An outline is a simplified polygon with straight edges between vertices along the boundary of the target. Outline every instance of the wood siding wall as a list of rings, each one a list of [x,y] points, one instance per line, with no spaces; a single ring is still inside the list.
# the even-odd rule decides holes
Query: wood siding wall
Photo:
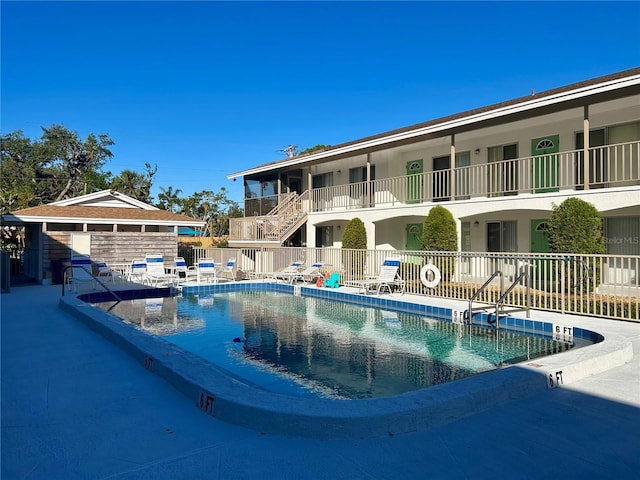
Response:
[[[103,258],[107,263],[122,262],[129,262],[137,258],[143,258],[148,253],[161,253],[165,258],[165,262],[173,265],[173,258],[177,255],[178,247],[178,238],[174,233],[168,232],[159,233],[155,232],[90,232],[91,238],[91,259]],[[43,233],[43,250],[42,255],[44,279],[52,278],[52,261],[69,260],[71,253],[71,245],[73,232],[50,232]]]

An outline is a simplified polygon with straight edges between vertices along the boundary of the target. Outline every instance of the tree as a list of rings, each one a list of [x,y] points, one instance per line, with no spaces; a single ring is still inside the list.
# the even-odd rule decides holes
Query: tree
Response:
[[[36,151],[48,168],[50,174],[60,188],[56,200],[73,197],[85,193],[89,190],[87,183],[92,177],[90,173],[100,170],[108,159],[113,156],[108,147],[115,143],[105,134],[95,135],[90,133],[83,142],[77,134],[60,125],[53,125],[48,128],[42,128],[43,132],[41,140],[36,146]]]
[[[41,140],[32,141],[19,130],[0,137],[1,150],[0,203],[0,210],[4,213],[106,188],[111,174],[100,170],[112,154],[108,147],[114,143],[106,134],[99,135],[89,134],[85,141],[80,140],[77,133],[71,131],[60,125],[54,125],[43,129]]]
[[[41,175],[38,162],[34,161],[33,146],[30,139],[25,137],[20,130],[0,137],[0,215],[16,210],[37,205],[38,201],[36,179]]]
[[[229,234],[229,218],[243,217],[243,212],[238,203],[228,198],[228,192],[223,186],[218,193],[206,190],[197,192],[181,201],[182,210],[180,213],[202,220],[206,222],[205,231],[205,235],[213,237],[221,237]]]
[[[307,148],[298,153],[298,155],[302,155],[311,153],[313,152],[327,149],[332,147],[329,145],[325,145],[319,144],[312,147]]]
[[[183,191],[180,189],[172,190],[174,189],[170,186],[166,189],[160,186],[160,192],[158,196],[159,203],[158,201],[157,207],[171,212],[175,212],[174,207],[180,208],[180,204],[181,200],[179,196]]]
[[[145,163],[145,172],[141,173],[126,169],[123,171],[111,181],[110,188],[124,194],[146,203],[151,203],[150,191],[153,183],[153,177],[157,172],[157,165],[152,168],[149,163]]]
[[[554,205],[553,210],[547,224],[549,239],[549,245],[552,252],[557,253],[602,254],[606,251],[601,218],[600,214],[592,204],[577,198],[573,197],[567,199],[558,206]]]

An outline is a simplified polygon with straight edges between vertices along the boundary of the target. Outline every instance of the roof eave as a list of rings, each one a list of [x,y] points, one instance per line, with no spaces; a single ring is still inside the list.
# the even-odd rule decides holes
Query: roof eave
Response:
[[[551,105],[566,102],[632,86],[640,85],[640,75],[630,75],[632,76],[612,80],[566,91],[505,106],[433,125],[400,132],[354,143],[316,153],[284,160],[227,175],[228,180],[271,171],[321,160],[328,160],[332,157],[374,148],[413,138],[467,126],[484,121],[547,107]]]
[[[187,220],[171,220],[139,219],[105,218],[69,217],[25,216],[19,216],[11,214],[2,215],[3,224],[46,223],[58,224],[63,223],[111,224],[134,225],[151,225],[174,226],[191,226],[204,227],[207,222]]]

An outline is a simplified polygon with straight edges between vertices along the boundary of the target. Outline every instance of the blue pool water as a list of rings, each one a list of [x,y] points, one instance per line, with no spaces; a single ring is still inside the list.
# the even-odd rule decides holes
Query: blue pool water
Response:
[[[515,363],[567,350],[580,344],[559,342],[542,335],[529,335],[473,325],[462,325],[425,316],[278,292],[237,291],[174,297],[144,299],[102,304],[103,308],[144,330],[188,350],[245,381],[274,392],[299,396],[353,399],[391,396],[463,378]]]

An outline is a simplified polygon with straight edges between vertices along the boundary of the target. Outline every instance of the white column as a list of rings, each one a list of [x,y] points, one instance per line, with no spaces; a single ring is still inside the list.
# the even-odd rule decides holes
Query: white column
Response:
[[[366,160],[366,182],[367,180],[366,187],[366,204],[367,208],[370,208],[372,204],[371,199],[372,201],[371,194],[371,168],[370,153],[367,153]]]
[[[374,222],[364,221],[365,226],[367,238],[367,250],[376,250],[376,226]]]
[[[587,104],[584,108],[583,133],[583,140],[584,138],[583,148],[584,166],[583,164],[584,186],[584,190],[588,190],[590,181],[590,169],[589,146],[590,142],[589,135],[590,126],[589,117],[589,107]]]
[[[306,243],[308,248],[315,248],[317,247],[316,242],[316,227],[313,223],[312,225],[311,222],[307,221],[306,226]]]
[[[456,156],[455,139],[455,135],[451,134],[450,157],[450,196],[451,200],[455,200],[455,164]]]

